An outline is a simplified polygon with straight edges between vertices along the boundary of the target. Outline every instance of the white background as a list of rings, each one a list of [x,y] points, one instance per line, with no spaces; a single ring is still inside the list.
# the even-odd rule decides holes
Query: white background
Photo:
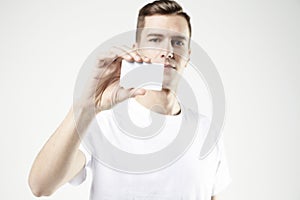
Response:
[[[214,62],[224,83],[227,100],[226,124],[224,130],[227,155],[233,182],[222,195],[222,200],[261,200],[265,199],[280,200],[284,199],[299,200],[300,158],[299,153],[300,125],[300,69],[300,0],[260,0],[196,1],[180,1],[192,18],[193,32],[193,40],[202,46]],[[1,96],[0,103],[1,148],[0,199],[34,199],[27,184],[28,174],[36,154],[65,116],[72,103],[73,89],[77,74],[82,64],[91,51],[104,41],[112,36],[135,28],[137,10],[148,1],[78,1],[62,0],[58,1],[18,0],[1,0],[0,5],[0,85]],[[90,176],[88,181],[76,188],[66,184],[52,196],[44,199],[58,200],[65,199],[88,199]]]

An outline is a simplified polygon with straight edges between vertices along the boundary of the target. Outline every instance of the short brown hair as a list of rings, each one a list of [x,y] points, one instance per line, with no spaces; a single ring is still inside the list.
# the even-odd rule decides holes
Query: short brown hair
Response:
[[[163,15],[176,15],[183,16],[186,20],[188,24],[189,32],[191,38],[191,28],[190,17],[187,13],[183,12],[183,8],[176,2],[172,0],[157,0],[153,2],[146,5],[140,9],[138,17],[137,24],[136,41],[139,41],[139,34],[140,32],[138,30],[144,27],[145,23],[145,18],[146,16],[150,16],[158,14]]]

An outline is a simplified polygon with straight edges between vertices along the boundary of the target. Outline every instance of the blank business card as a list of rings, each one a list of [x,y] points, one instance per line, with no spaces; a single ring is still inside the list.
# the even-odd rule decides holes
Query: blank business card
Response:
[[[164,66],[163,64],[153,63],[144,63],[130,62],[123,60],[122,59],[121,71],[120,82],[120,86],[121,86],[127,89],[130,88],[144,88],[144,89],[160,91],[162,89],[162,85],[164,72]]]

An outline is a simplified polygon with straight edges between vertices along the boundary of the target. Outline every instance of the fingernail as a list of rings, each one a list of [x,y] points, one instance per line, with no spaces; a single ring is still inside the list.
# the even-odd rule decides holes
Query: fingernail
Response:
[[[146,57],[143,59],[147,62],[150,62],[150,58]]]
[[[141,61],[142,60],[140,56],[135,56],[135,60],[137,61]]]

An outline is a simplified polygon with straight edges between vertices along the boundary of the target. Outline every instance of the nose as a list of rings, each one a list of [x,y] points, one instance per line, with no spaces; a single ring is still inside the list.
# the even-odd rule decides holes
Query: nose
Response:
[[[166,58],[173,59],[174,57],[174,53],[169,51],[166,51],[161,54],[161,58]]]
[[[167,44],[165,49],[161,52],[161,58],[165,58],[172,59],[174,58],[174,52],[173,47],[171,43],[172,42],[168,42],[168,44]]]

